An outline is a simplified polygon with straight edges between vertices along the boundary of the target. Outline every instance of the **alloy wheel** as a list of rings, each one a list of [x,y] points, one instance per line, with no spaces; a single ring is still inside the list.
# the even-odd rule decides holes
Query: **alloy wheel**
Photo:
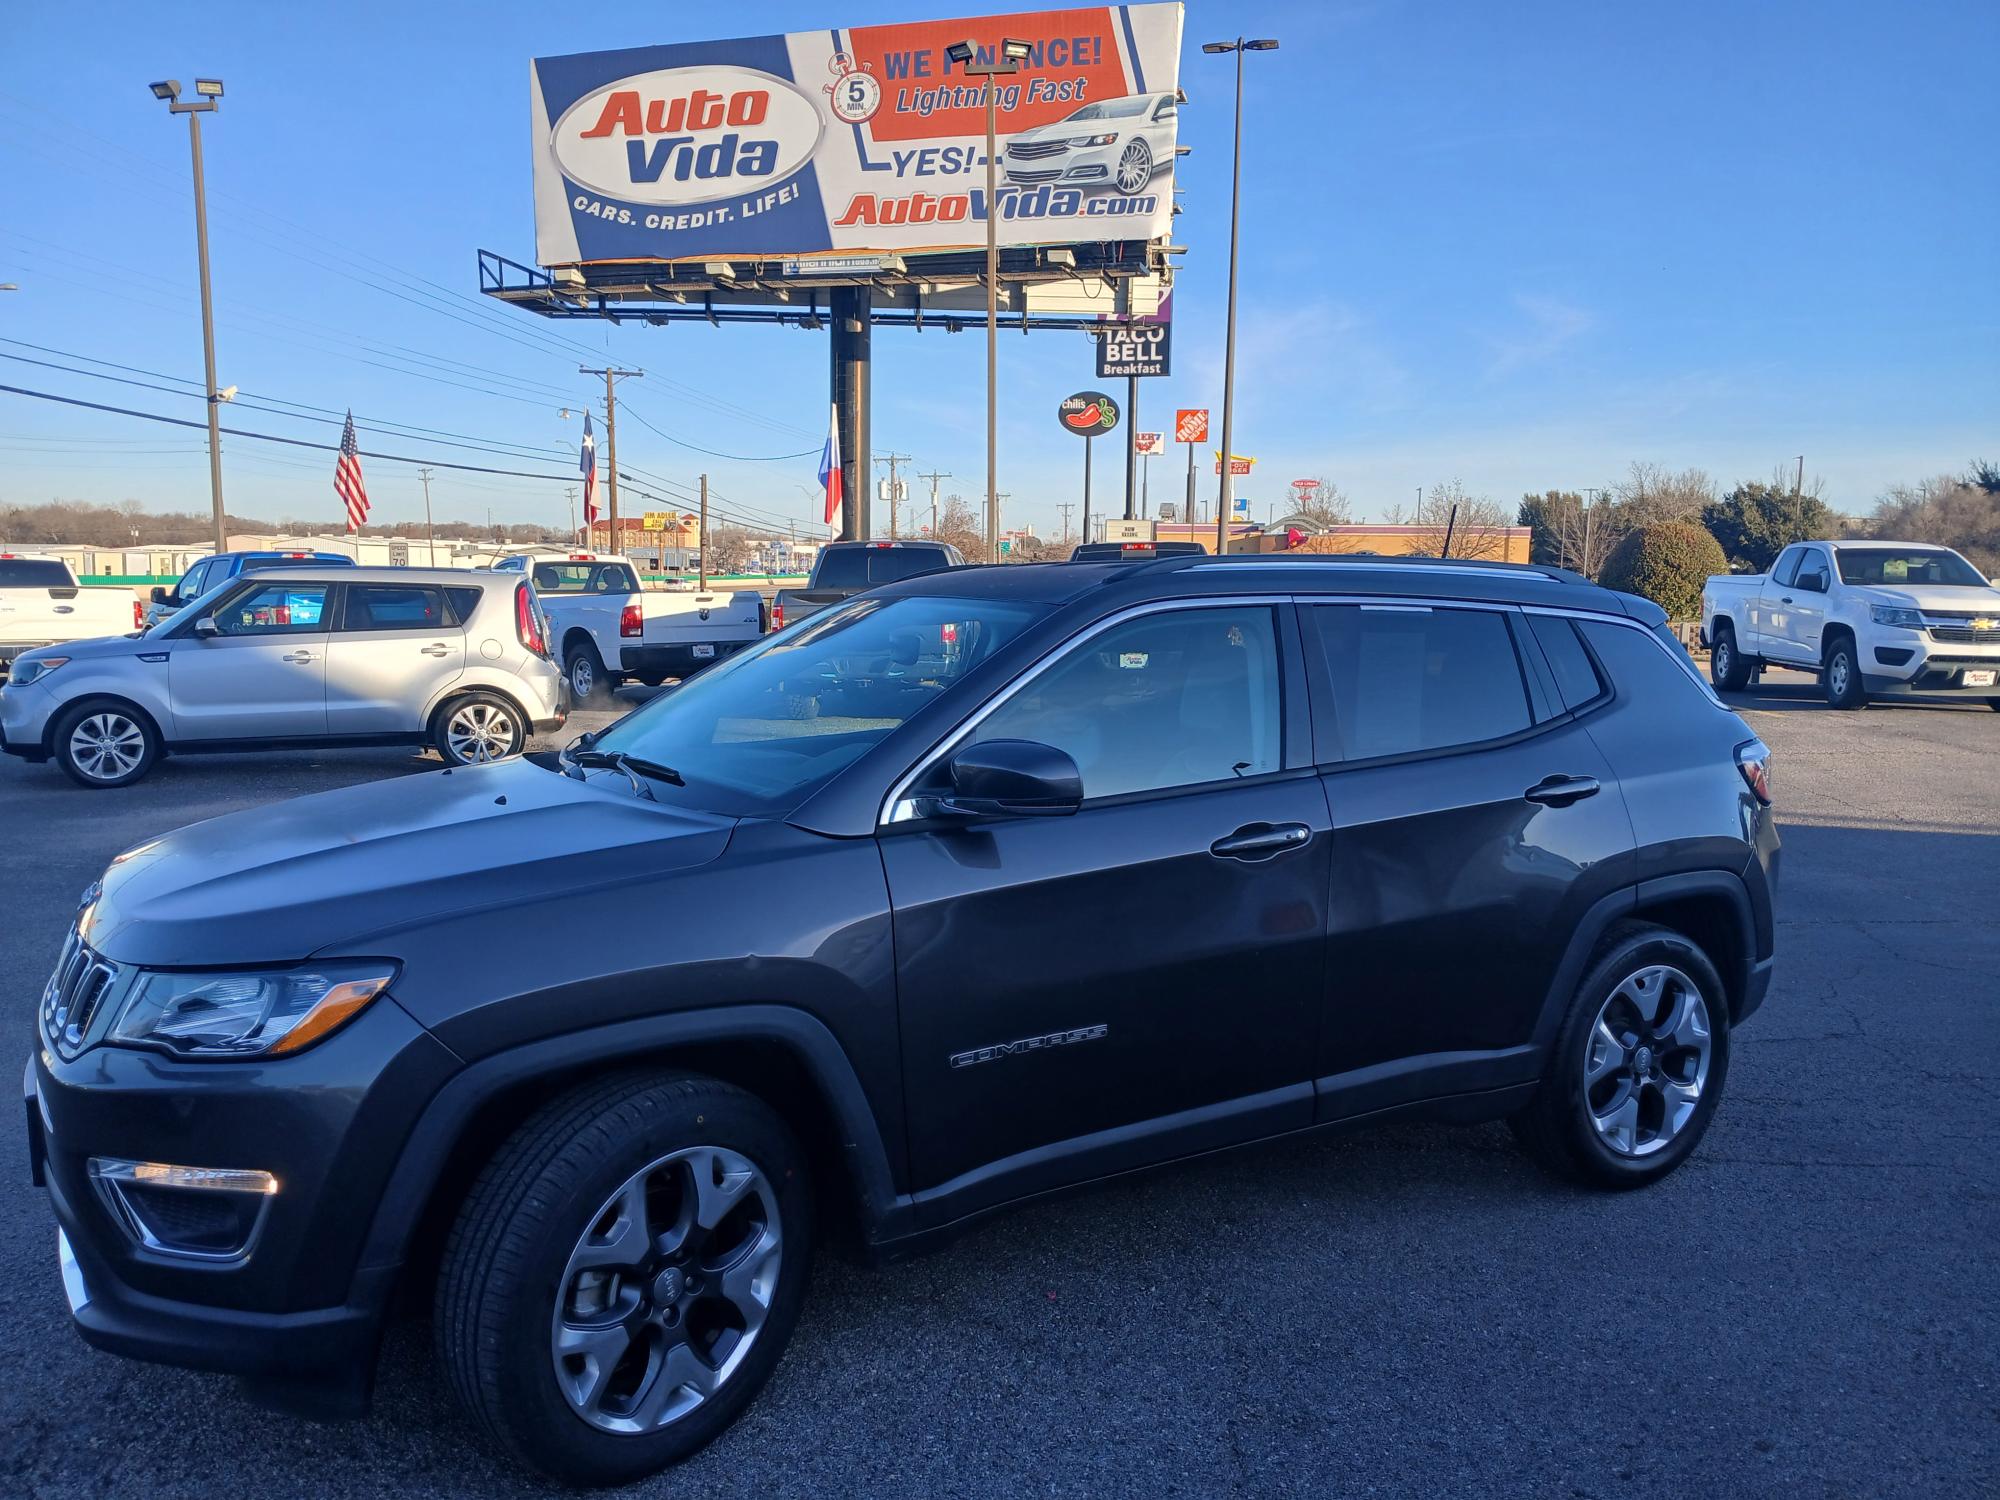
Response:
[[[513,755],[519,750],[517,726],[511,715],[497,705],[483,701],[461,705],[450,715],[446,725],[446,740],[453,757],[462,763],[475,764],[497,761]]]
[[[679,1421],[717,1394],[741,1366],[765,1324],[777,1287],[784,1245],[776,1192],[762,1170],[748,1158],[726,1148],[702,1146],[675,1151],[633,1174],[595,1214],[569,1258],[558,1286],[551,1327],[551,1356],[558,1386],[576,1415],[597,1428],[616,1433],[646,1433]]]
[[[1127,146],[1121,156],[1115,177],[1115,183],[1120,191],[1128,193],[1137,192],[1147,184],[1152,174],[1152,161],[1150,150],[1143,141],[1134,141]]]
[[[73,762],[85,777],[99,781],[113,781],[130,774],[140,765],[145,752],[145,734],[140,725],[128,716],[113,710],[90,715],[79,722],[69,736],[68,747]]]
[[[1693,1116],[1707,1082],[1714,1049],[1709,1013],[1703,994],[1685,972],[1669,965],[1651,965],[1626,976],[1607,997],[1587,1037],[1584,1076],[1585,1105],[1594,1131],[1607,1148],[1623,1157],[1642,1158],[1665,1148]]]

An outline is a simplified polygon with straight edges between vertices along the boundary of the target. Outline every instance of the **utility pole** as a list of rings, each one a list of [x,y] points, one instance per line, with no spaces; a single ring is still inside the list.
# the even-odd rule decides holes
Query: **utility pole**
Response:
[[[1793,495],[1794,507],[1794,530],[1800,533],[1803,540],[1802,508],[1803,453],[1797,457],[1797,468]]]
[[[568,487],[565,491],[568,508],[569,532],[572,538],[576,536],[575,509],[576,487]]]
[[[889,473],[888,490],[888,499],[890,507],[890,527],[892,540],[898,536],[897,525],[898,485],[897,464],[911,461],[910,455],[891,453],[874,458],[874,463],[886,465]]]
[[[944,477],[955,477],[948,472],[939,471],[926,474],[920,473],[915,476],[928,481],[931,488],[931,534],[934,540],[937,532],[938,507],[938,483]]]
[[[1070,529],[1070,513],[1075,507],[1073,502],[1057,502],[1057,508],[1062,512],[1063,521],[1062,541],[1067,543],[1071,534]]]
[[[604,376],[606,399],[608,462],[608,514],[611,542],[610,550],[615,554],[622,554],[618,502],[618,476],[615,429],[615,381],[619,378],[640,378],[645,372],[614,367],[604,368],[579,367],[579,374]]]
[[[706,542],[708,526],[708,476],[703,472],[699,480],[700,509],[698,538],[699,548],[699,590],[705,593],[707,589],[708,557]]]
[[[432,471],[430,467],[421,467],[418,473],[423,486],[426,510],[427,544],[429,555],[429,566],[437,567],[435,553],[435,536],[429,488]]]

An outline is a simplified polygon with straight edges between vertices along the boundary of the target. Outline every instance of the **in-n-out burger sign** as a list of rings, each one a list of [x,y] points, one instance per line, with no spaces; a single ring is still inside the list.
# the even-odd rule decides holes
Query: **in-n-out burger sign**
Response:
[[[690,204],[732,197],[771,185],[805,167],[817,147],[823,123],[816,105],[786,81],[753,69],[713,65],[655,71],[618,80],[584,96],[563,113],[552,131],[551,150],[562,173],[586,188],[631,203]]]

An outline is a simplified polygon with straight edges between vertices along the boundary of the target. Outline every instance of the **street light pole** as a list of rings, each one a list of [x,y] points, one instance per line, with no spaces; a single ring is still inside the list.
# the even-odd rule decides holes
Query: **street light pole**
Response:
[[[1275,50],[1279,43],[1270,39],[1237,39],[1233,42],[1203,44],[1205,54],[1236,53],[1236,84],[1232,197],[1226,325],[1225,367],[1216,555],[1223,555],[1227,549],[1227,531],[1233,493],[1233,393],[1240,211],[1243,54],[1251,50]]]
[[[219,449],[219,396],[217,388],[209,252],[205,208],[205,182],[200,115],[216,110],[224,88],[219,79],[196,79],[196,100],[181,102],[179,81],[171,80],[149,85],[154,96],[167,102],[171,113],[187,115],[189,121],[203,335],[209,459],[215,548],[218,553],[228,550]]]
[[[987,484],[986,514],[987,562],[998,562],[997,421],[997,286],[998,264],[997,227],[997,105],[994,78],[1016,74],[1032,49],[1027,42],[1010,38],[1001,40],[997,56],[981,57],[979,49],[969,41],[951,44],[946,50],[948,61],[957,65],[964,76],[981,78],[985,121],[985,189],[986,247],[985,274],[987,326]]]

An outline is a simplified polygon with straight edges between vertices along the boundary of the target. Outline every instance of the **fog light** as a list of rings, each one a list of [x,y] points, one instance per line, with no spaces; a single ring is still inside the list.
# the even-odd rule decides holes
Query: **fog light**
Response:
[[[112,1216],[140,1246],[160,1254],[210,1261],[236,1261],[245,1257],[279,1184],[273,1174],[255,1169],[219,1169],[94,1157],[87,1163],[94,1187]]]

